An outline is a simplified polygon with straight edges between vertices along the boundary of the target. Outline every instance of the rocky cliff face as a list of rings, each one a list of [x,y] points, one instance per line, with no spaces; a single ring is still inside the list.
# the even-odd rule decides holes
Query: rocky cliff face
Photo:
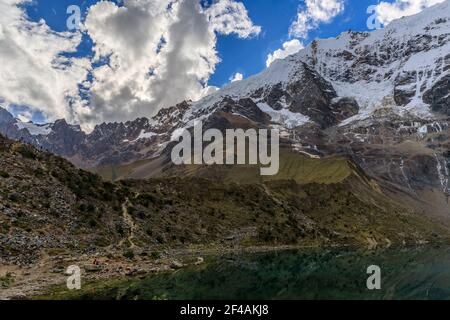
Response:
[[[318,40],[297,54],[275,62],[260,74],[229,85],[197,102],[186,102],[162,110],[152,119],[143,118],[124,123],[100,124],[89,135],[63,121],[42,126],[21,123],[0,108],[0,131],[10,137],[23,140],[70,159],[74,164],[84,167],[113,167],[128,165],[128,171],[122,177],[133,176],[133,170],[138,170],[140,177],[152,176],[156,167],[131,163],[163,157],[180,130],[192,127],[195,121],[202,120],[207,126],[222,129],[240,127],[274,127],[281,130],[283,141],[295,151],[311,157],[344,156],[352,159],[365,171],[379,182],[390,193],[415,207],[446,214],[450,213],[449,197],[450,145],[449,125],[450,85],[450,0],[427,9],[417,15],[394,21],[384,29],[373,32],[347,32],[334,39]]]

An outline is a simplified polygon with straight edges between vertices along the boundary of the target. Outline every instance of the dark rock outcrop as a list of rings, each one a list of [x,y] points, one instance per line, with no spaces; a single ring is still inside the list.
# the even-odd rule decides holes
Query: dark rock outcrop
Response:
[[[321,77],[318,73],[312,70],[304,63],[304,73],[302,79],[289,85],[286,90],[288,94],[287,101],[290,111],[303,114],[309,117],[314,121],[321,125],[322,128],[326,128],[336,124],[339,122],[332,110],[332,99],[336,97],[337,95],[332,85]]]
[[[450,116],[450,73],[441,79],[429,90],[423,95],[423,101],[428,104],[430,104],[433,111],[439,112],[444,114]]]

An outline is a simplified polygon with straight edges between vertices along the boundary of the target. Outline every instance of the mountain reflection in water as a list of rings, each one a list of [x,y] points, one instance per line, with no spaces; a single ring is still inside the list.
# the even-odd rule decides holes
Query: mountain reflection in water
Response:
[[[403,248],[369,251],[310,249],[298,251],[285,251],[245,254],[232,254],[217,258],[209,258],[203,266],[161,274],[142,279],[125,281],[83,293],[79,298],[84,299],[213,299],[323,299],[450,299],[450,248],[425,248]],[[368,290],[366,284],[368,277],[367,268],[372,265],[380,266],[382,273],[382,289],[377,291]]]

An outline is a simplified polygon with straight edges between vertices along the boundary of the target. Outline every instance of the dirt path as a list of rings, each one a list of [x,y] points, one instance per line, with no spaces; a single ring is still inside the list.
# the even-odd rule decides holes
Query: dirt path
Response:
[[[133,239],[135,236],[136,225],[132,217],[129,213],[128,211],[128,207],[130,203],[129,199],[125,199],[127,200],[122,204],[122,213],[123,219],[125,223],[128,227],[130,231],[128,237],[123,239],[119,242],[119,246],[123,245],[125,241],[129,242],[131,246],[129,247],[132,249],[136,248],[136,246],[133,241]]]

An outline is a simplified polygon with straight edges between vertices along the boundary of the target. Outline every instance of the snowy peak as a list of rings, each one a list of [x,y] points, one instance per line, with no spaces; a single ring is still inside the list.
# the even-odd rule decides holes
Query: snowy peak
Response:
[[[394,113],[405,116],[410,115],[426,118],[434,117],[432,111],[448,114],[449,110],[445,103],[445,96],[435,96],[436,86],[442,89],[442,81],[447,82],[450,71],[450,0],[429,8],[419,14],[394,21],[384,29],[371,32],[347,32],[334,39],[318,40],[294,56],[297,63],[305,62],[325,79],[331,82],[339,97],[352,97],[356,99],[361,109],[358,115],[348,121],[365,119],[381,108],[388,108]]]
[[[19,120],[21,119],[14,118],[14,116],[4,108],[0,107],[0,124],[4,127],[10,127],[10,130],[16,129],[16,130],[21,132],[24,135],[36,136],[41,135],[45,136],[52,132],[51,128],[53,124],[52,123],[48,124],[36,124],[30,121],[26,122]]]
[[[35,136],[41,135],[44,136],[48,135],[52,132],[51,125],[52,124],[47,124],[43,125],[35,124],[32,122],[23,122],[19,120],[16,121],[15,126],[20,130],[27,130],[30,135]]]
[[[312,68],[305,63],[297,61],[295,57],[289,57],[284,60],[277,60],[267,69],[260,74],[238,82],[233,83],[193,104],[191,108],[186,112],[178,125],[187,128],[192,127],[195,121],[206,120],[223,106],[222,102],[231,100],[237,102],[243,99],[251,99],[262,111],[270,116],[274,125],[284,129],[293,129],[308,123],[315,123],[323,128],[337,124],[348,117],[354,115],[353,111],[349,111],[344,104],[338,104],[337,94],[330,82],[326,80]],[[352,110],[359,109],[356,105],[351,105]],[[245,117],[243,113],[237,113]],[[257,119],[250,119],[257,122]],[[337,106],[341,107],[338,111]]]
[[[450,114],[450,97],[446,93],[450,72],[450,0],[427,9],[419,14],[394,21],[384,29],[371,32],[346,32],[335,38],[315,41],[297,54],[275,62],[268,68],[259,74],[243,80],[234,82],[193,104],[176,126],[189,127],[196,121],[206,119],[214,113],[222,100],[229,97],[235,101],[245,98],[251,98],[262,110],[270,115],[274,123],[290,130],[297,125],[315,123],[323,128],[335,125],[339,123],[343,125],[372,117],[381,112],[408,118],[415,117],[432,120],[440,114]],[[306,98],[314,95],[314,99]]]
[[[197,114],[202,113],[208,110],[214,109],[214,106],[225,98],[230,98],[236,100],[247,97],[252,97],[256,99],[261,99],[269,95],[271,90],[277,86],[280,90],[284,90],[290,82],[301,80],[305,70],[305,65],[296,63],[294,64],[290,64],[283,60],[277,60],[268,68],[261,73],[241,81],[232,82],[223,88],[193,104],[191,111],[185,115],[183,120],[187,121],[188,120]]]

